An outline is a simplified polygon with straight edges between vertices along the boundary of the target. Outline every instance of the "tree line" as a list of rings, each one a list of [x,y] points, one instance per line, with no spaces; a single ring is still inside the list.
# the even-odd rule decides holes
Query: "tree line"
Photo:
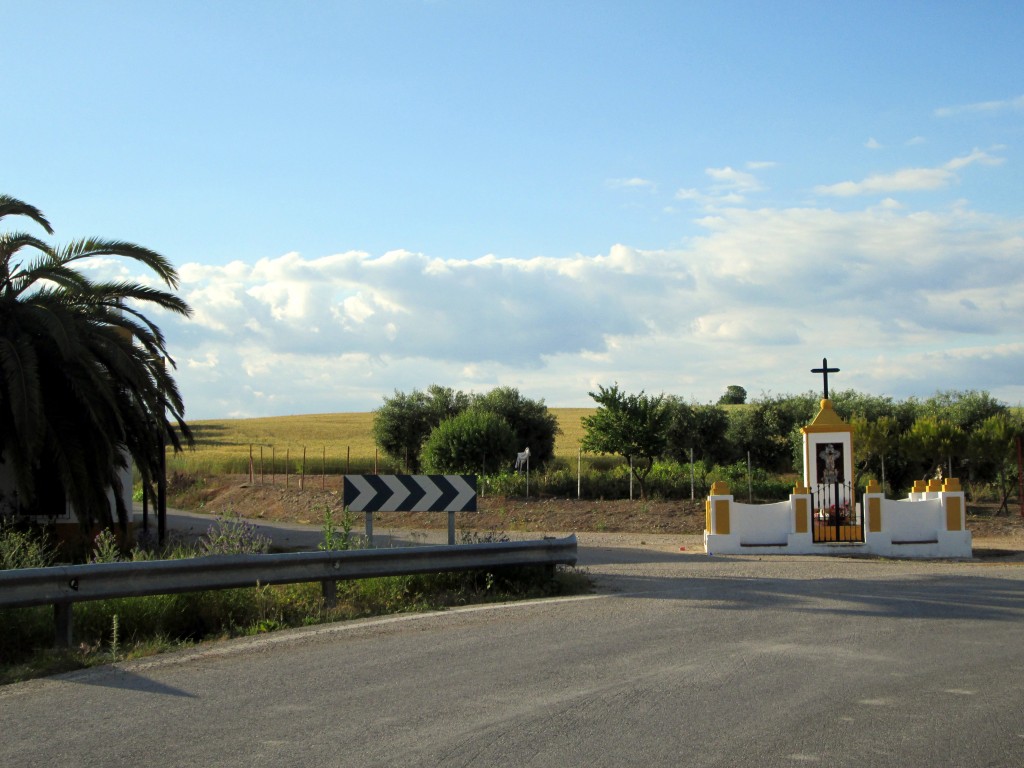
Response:
[[[582,451],[622,457],[645,495],[647,478],[660,462],[699,463],[703,472],[747,461],[762,471],[784,475],[802,471],[802,428],[813,420],[820,406],[820,397],[812,392],[796,395],[764,395],[747,402],[745,389],[732,384],[717,403],[701,404],[666,394],[626,393],[617,384],[589,393],[598,408],[583,420]],[[854,461],[859,484],[873,477],[895,494],[907,490],[915,480],[941,475],[961,477],[970,489],[984,483],[995,488],[1004,507],[1017,479],[1016,442],[1024,430],[1020,413],[981,390],[941,391],[926,399],[900,399],[848,390],[830,393],[834,410],[854,428]],[[511,468],[517,453],[529,446],[531,466],[541,471],[552,465],[558,423],[541,400],[529,400],[512,387],[500,387],[485,394],[470,394],[433,384],[425,391],[395,392],[374,414],[374,436],[379,448],[409,471],[497,473]]]

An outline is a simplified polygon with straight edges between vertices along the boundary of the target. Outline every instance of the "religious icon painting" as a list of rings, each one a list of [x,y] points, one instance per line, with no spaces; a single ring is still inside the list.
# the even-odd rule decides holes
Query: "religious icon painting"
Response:
[[[818,445],[817,462],[817,479],[819,483],[824,484],[845,483],[843,460],[843,443],[824,443]]]

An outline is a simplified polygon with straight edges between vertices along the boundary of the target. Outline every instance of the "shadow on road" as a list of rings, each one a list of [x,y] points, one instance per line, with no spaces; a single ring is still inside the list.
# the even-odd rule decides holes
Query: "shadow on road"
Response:
[[[61,677],[66,682],[123,690],[177,697],[190,698],[197,698],[194,694],[172,686],[157,682],[144,676],[115,667],[105,667],[72,673]]]
[[[624,597],[676,600],[683,602],[699,602],[716,609],[734,611],[773,608],[848,616],[869,616],[918,620],[963,620],[1024,621],[1024,582],[983,576],[917,575],[900,578],[823,578],[819,579],[773,578],[767,574],[761,578],[711,578],[680,574],[654,577],[628,575],[598,578],[599,583]]]

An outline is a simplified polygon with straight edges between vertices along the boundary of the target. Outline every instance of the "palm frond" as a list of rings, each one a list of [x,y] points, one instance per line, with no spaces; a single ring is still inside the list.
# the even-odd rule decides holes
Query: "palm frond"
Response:
[[[57,258],[63,263],[101,256],[113,256],[132,259],[145,265],[155,272],[166,285],[173,289],[178,287],[178,275],[176,269],[167,258],[152,250],[129,242],[117,240],[106,240],[95,238],[86,238],[73,241],[55,251]]]
[[[11,295],[12,291],[11,284],[23,271],[20,262],[12,265],[12,261],[23,248],[32,248],[48,255],[51,251],[47,244],[35,237],[24,233],[0,233],[0,294]]]
[[[31,457],[41,444],[40,425],[42,409],[38,385],[38,362],[36,352],[32,344],[22,335],[9,336],[0,334],[0,367],[3,371],[4,399],[4,409],[9,415],[13,435],[3,435],[2,443],[15,445],[16,449]]]
[[[13,469],[19,498],[32,504],[42,483],[59,482],[84,527],[113,521],[108,492],[119,487],[119,475],[130,457],[147,483],[157,477],[166,439],[177,450],[194,438],[184,419],[184,403],[171,371],[175,368],[159,326],[148,315],[152,308],[187,317],[193,312],[186,302],[171,292],[132,281],[92,281],[77,268],[80,261],[97,257],[128,258],[148,267],[172,290],[178,286],[177,272],[168,260],[152,250],[120,240],[79,239],[56,249],[29,234],[3,233],[0,242],[0,453]],[[0,196],[0,217],[13,214],[41,220],[39,211],[7,196]],[[114,510],[120,523],[127,522],[127,508],[117,497]],[[11,263],[25,250],[36,251],[30,258]]]
[[[50,224],[42,213],[38,208],[8,195],[0,195],[0,220],[9,215],[27,216],[36,222],[45,229],[47,233],[53,234],[53,230]]]

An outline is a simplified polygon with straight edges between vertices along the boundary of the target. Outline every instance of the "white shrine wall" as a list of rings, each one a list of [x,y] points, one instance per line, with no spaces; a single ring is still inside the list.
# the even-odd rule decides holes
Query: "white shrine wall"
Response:
[[[822,555],[860,553],[889,557],[934,558],[972,558],[972,536],[966,528],[964,495],[956,478],[949,478],[942,484],[935,480],[927,486],[919,483],[906,500],[887,500],[872,480],[857,508],[856,521],[863,526],[863,542],[813,542],[811,498],[808,488],[797,487],[787,502],[760,505],[736,503],[725,483],[716,482],[706,502],[705,550],[709,554],[817,554]]]

